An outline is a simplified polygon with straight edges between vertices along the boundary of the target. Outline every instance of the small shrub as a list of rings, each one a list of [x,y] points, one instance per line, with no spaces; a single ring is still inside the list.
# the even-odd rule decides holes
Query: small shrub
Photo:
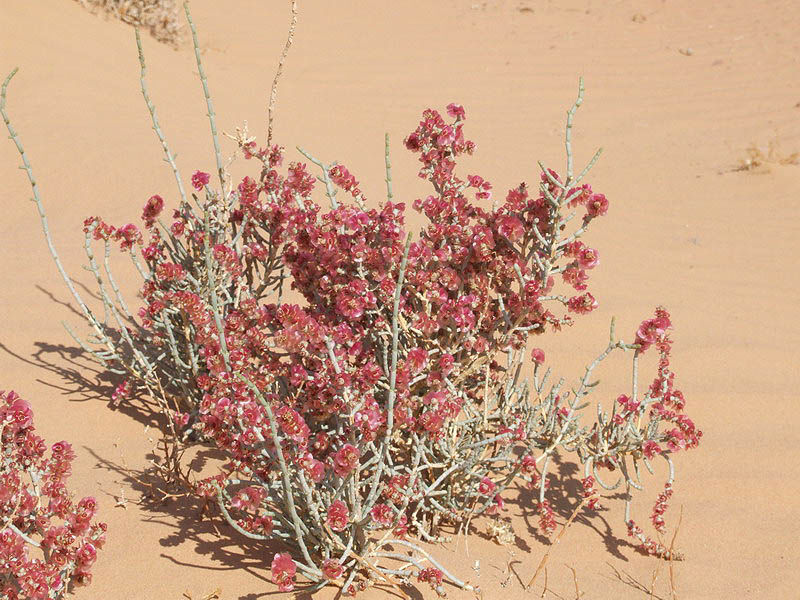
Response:
[[[91,569],[105,540],[106,524],[92,521],[96,511],[96,500],[91,496],[74,503],[65,483],[71,472],[71,463],[75,456],[69,443],[63,441],[55,443],[48,449],[43,439],[36,435],[30,405],[13,391],[0,392],[0,442],[2,450],[0,468],[0,597],[4,600],[40,600],[65,598],[74,587],[88,585],[91,581]]]
[[[178,6],[175,0],[76,0],[82,5],[93,12],[101,11],[128,24],[142,27],[148,30],[155,39],[173,46],[177,46],[182,37]]]

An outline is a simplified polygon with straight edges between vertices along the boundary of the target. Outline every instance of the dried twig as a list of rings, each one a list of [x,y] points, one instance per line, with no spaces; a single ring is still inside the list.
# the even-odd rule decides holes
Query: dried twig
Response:
[[[572,572],[575,589],[575,600],[579,600],[583,597],[584,593],[580,591],[578,581],[576,570],[571,565],[565,564],[570,571]]]
[[[672,600],[677,600],[677,596],[674,578],[674,569],[673,565],[675,553],[673,552],[674,544],[676,539],[682,522],[683,510],[683,505],[681,505],[678,522],[675,528],[669,547],[669,564],[670,588]]]
[[[272,85],[268,107],[268,121],[267,142],[266,146],[268,150],[272,144],[274,111],[277,98],[277,90],[285,59],[292,44],[298,16],[297,0],[292,0],[291,7],[292,16],[286,42],[280,57]]]
[[[530,589],[534,584],[540,573],[545,567],[549,559],[551,553],[553,549],[560,541],[567,529],[571,524],[584,504],[585,499],[581,499],[566,522],[564,524],[554,540],[545,553],[539,563],[533,576],[525,588],[526,589]]]

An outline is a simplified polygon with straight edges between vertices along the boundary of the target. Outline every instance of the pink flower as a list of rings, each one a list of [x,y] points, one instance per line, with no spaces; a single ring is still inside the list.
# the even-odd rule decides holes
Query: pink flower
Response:
[[[454,103],[449,103],[446,108],[448,115],[454,118],[461,120],[465,120],[465,111],[464,107],[460,104]]]
[[[435,589],[441,586],[443,578],[443,572],[437,568],[429,567],[430,568],[421,569],[418,574],[418,582],[427,582]]]
[[[651,521],[655,529],[660,533],[664,534],[666,531],[663,515],[668,508],[668,502],[673,494],[673,490],[670,483],[666,483],[664,489],[655,502],[651,516]]]
[[[528,196],[527,188],[525,183],[522,183],[516,188],[509,190],[506,199],[506,205],[509,210],[517,212],[523,209],[527,200]]]
[[[335,165],[329,170],[329,174],[331,181],[355,197],[361,196],[361,191],[358,187],[359,183],[344,165]]]
[[[545,359],[545,355],[543,350],[539,348],[534,348],[531,353],[531,358],[534,363],[540,365],[544,363]]]
[[[20,429],[24,429],[32,426],[33,420],[33,413],[30,404],[26,401],[18,396],[15,392],[11,391],[6,396],[7,407],[0,407],[0,418],[6,422],[10,422],[14,428]]]
[[[181,281],[186,277],[186,273],[183,267],[179,264],[168,262],[161,262],[156,268],[156,276],[161,282],[174,281]]]
[[[428,411],[419,416],[419,422],[425,430],[431,434],[435,434],[440,431],[444,423],[444,417],[437,411]]]
[[[488,477],[484,477],[481,481],[478,487],[478,492],[482,495],[488,496],[492,494],[496,488],[496,484],[489,479]]]
[[[500,217],[497,222],[497,228],[498,232],[512,242],[519,240],[524,235],[524,227],[522,222],[516,217],[512,215],[505,215],[507,216]]]
[[[642,446],[642,452],[648,459],[652,459],[655,455],[660,453],[662,450],[658,443],[652,440],[647,440]]]
[[[398,537],[403,538],[408,532],[408,520],[406,515],[402,515],[398,521],[397,524],[393,530],[394,535]]]
[[[629,396],[623,394],[617,397],[617,403],[620,404],[625,414],[629,414],[634,413],[638,410],[641,404],[640,402],[633,402]]]
[[[586,205],[587,211],[587,215],[592,218],[605,215],[608,210],[609,203],[604,194],[593,194]]]
[[[394,516],[390,506],[386,504],[376,504],[371,511],[371,515],[374,521],[385,526],[389,526],[393,522]]]
[[[423,370],[427,363],[428,356],[428,352],[422,348],[413,348],[408,352],[406,360],[409,367],[412,373],[416,374]]]
[[[320,460],[312,459],[307,467],[306,471],[311,478],[315,483],[319,483],[323,479],[325,472],[325,466]]]
[[[283,433],[295,442],[302,445],[306,444],[311,431],[305,421],[296,410],[284,406],[277,411],[277,417],[282,429]]]
[[[267,515],[263,515],[253,520],[253,524],[256,531],[263,534],[268,535],[272,532],[273,528],[273,518]]]
[[[294,588],[294,582],[297,568],[295,563],[288,553],[276,553],[271,564],[272,581],[277,584],[279,591],[284,592],[292,591]]]
[[[665,316],[662,316],[646,320],[641,323],[636,333],[635,343],[639,344],[642,352],[665,336],[666,331],[671,325],[669,318]]]
[[[127,224],[114,231],[112,236],[114,240],[120,242],[120,248],[124,251],[133,247],[134,244],[138,245],[142,245],[143,241],[142,235],[138,227],[132,224]]]
[[[323,574],[327,579],[331,580],[335,580],[341,577],[343,573],[343,567],[339,561],[334,559],[324,559],[322,566],[322,570]]]
[[[184,427],[189,424],[189,413],[176,413],[172,415],[172,419],[175,423],[175,426],[179,428]]]
[[[406,148],[414,152],[418,152],[421,148],[421,141],[419,137],[416,133],[411,133],[404,141]]]
[[[85,522],[88,524],[89,520],[95,515],[97,508],[97,502],[95,498],[91,496],[88,496],[79,501],[75,513],[76,522]]]
[[[191,181],[193,187],[198,191],[202,190],[204,186],[208,184],[210,180],[210,174],[200,171],[196,171],[192,176]]]
[[[582,248],[577,258],[579,263],[582,268],[587,269],[591,269],[595,267],[599,262],[599,257],[597,252],[598,251],[592,248],[586,247]]]
[[[492,504],[487,507],[486,513],[490,515],[498,514],[501,511],[505,510],[505,505],[504,501],[499,494],[494,497]]]
[[[364,313],[366,307],[366,303],[363,295],[354,293],[347,288],[338,294],[336,302],[337,309],[340,314],[351,319],[359,319]]]
[[[90,543],[85,543],[80,548],[76,554],[76,560],[79,565],[84,568],[91,565],[96,561],[97,551],[94,545]]]
[[[98,217],[90,217],[84,220],[84,225],[83,229],[84,233],[92,232],[92,238],[95,240],[110,240],[117,229],[112,226],[107,224]]]
[[[181,237],[185,230],[185,224],[181,221],[175,221],[170,225],[170,230],[173,236],[177,237]]]
[[[262,488],[254,486],[248,486],[235,494],[231,501],[231,505],[235,508],[245,511],[254,511],[259,508],[262,502],[267,496],[266,491]]]
[[[577,188],[571,188],[568,192],[567,196],[573,198],[568,203],[569,208],[574,208],[579,205],[584,204],[591,198],[592,192],[591,185],[585,184]]]
[[[443,376],[449,375],[453,370],[455,362],[453,355],[446,353],[440,357],[439,362],[439,368],[441,371]]]
[[[589,277],[585,270],[581,268],[570,267],[564,270],[562,276],[565,282],[573,286],[577,291],[584,291],[587,287],[586,282]]]
[[[53,458],[62,461],[72,461],[76,456],[72,448],[71,444],[65,441],[61,441],[53,444],[51,448]]]
[[[324,453],[329,448],[330,444],[330,437],[325,431],[319,431],[314,437],[312,445],[313,450],[317,453]]]
[[[580,296],[576,296],[569,299],[567,305],[570,311],[580,314],[587,314],[597,308],[598,304],[595,298],[591,293],[588,292]]]
[[[370,440],[374,439],[376,433],[385,420],[376,402],[373,400],[371,404],[369,403],[361,410],[354,415],[354,423],[361,431],[366,439]]]
[[[484,180],[481,176],[477,175],[469,175],[467,179],[471,187],[480,188],[484,184]]]
[[[357,448],[350,444],[346,444],[335,453],[333,460],[333,468],[335,473],[340,477],[346,477],[358,464],[360,454]]]
[[[310,174],[306,171],[306,165],[303,163],[292,163],[289,165],[287,179],[288,187],[302,196],[307,196],[313,189],[315,181],[315,177]]]
[[[158,216],[162,211],[164,206],[164,202],[161,196],[157,195],[153,195],[147,202],[144,207],[142,215],[142,219],[145,223],[147,227],[151,227]]]
[[[327,523],[333,531],[343,531],[347,526],[349,518],[349,510],[342,500],[335,500],[329,507],[327,513]]]

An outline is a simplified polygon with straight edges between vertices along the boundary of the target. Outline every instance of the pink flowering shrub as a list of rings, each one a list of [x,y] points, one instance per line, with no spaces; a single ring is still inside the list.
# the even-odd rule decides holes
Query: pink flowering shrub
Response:
[[[63,441],[53,444],[49,449],[43,440],[35,434],[31,406],[12,391],[0,392],[0,598],[7,600],[46,600],[64,598],[74,587],[88,585],[91,581],[91,569],[105,540],[106,524],[92,521],[96,511],[96,500],[89,496],[75,503],[66,487],[66,480],[71,473],[71,463],[75,456],[69,443]]]
[[[562,175],[543,166],[534,188],[523,182],[497,197],[487,178],[458,172],[459,158],[477,148],[465,135],[466,110],[450,103],[445,115],[428,108],[403,145],[420,159],[419,176],[430,184],[431,193],[408,204],[394,199],[387,137],[386,198],[371,202],[346,166],[325,163],[298,149],[320,171],[314,176],[305,161],[286,162],[282,147],[260,147],[242,130],[237,135],[238,150],[260,168],[234,184],[223,165],[215,133],[216,173],[194,172],[190,198],[156,118],[144,81],[144,62],[141,56],[143,92],[167,160],[175,172],[179,198],[174,209],[156,194],[144,206],[141,226],[112,227],[97,216],[84,221],[85,249],[109,320],[99,320],[71,287],[102,348],[84,347],[113,371],[127,377],[113,396],[116,403],[142,390],[157,399],[173,444],[197,441],[215,446],[227,457],[220,473],[193,486],[196,493],[217,503],[225,519],[240,534],[255,540],[282,540],[290,551],[273,556],[271,577],[282,591],[293,590],[298,573],[318,588],[334,581],[350,593],[362,588],[377,574],[409,580],[398,562],[417,567],[417,577],[443,594],[442,581],[472,590],[409,538],[436,541],[445,527],[502,511],[508,487],[523,481],[537,491],[536,511],[545,536],[557,529],[556,517],[548,495],[550,461],[556,451],[569,453],[585,466],[580,501],[595,509],[600,499],[595,484],[606,490],[624,489],[627,529],[648,549],[653,543],[631,518],[632,489],[642,489],[638,468],[658,457],[666,461],[671,495],[675,453],[697,446],[702,434],[684,412],[685,403],[669,365],[671,319],[663,307],[642,323],[629,343],[616,338],[613,323],[609,343],[572,387],[552,379],[544,354],[530,339],[566,327],[599,305],[589,288],[590,272],[599,265],[599,252],[581,239],[590,226],[610,209],[608,199],[583,181],[597,156],[579,173],[574,172],[570,138],[573,116],[583,97],[583,86],[567,120],[567,166]],[[579,419],[594,385],[591,373],[614,352],[631,352],[634,368],[633,388],[587,424]],[[139,310],[130,311],[115,283],[108,258],[113,245],[129,255],[143,280]],[[660,355],[656,374],[649,389],[638,391],[638,361],[654,346]],[[414,233],[405,228],[408,209],[425,216],[425,225]],[[660,531],[669,494],[664,493],[654,509],[653,525]],[[104,260],[101,272],[92,247],[102,242]],[[212,104],[207,96],[212,132],[217,132]],[[605,482],[606,472],[618,472],[617,480]]]

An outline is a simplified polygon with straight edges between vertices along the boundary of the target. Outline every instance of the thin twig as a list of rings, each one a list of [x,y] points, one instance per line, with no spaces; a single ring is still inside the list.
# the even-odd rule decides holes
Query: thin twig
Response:
[[[271,147],[273,132],[273,123],[274,111],[277,98],[277,92],[279,80],[282,73],[283,65],[292,44],[298,17],[297,0],[292,0],[291,7],[292,16],[286,42],[281,55],[272,85],[268,107],[268,114],[267,151]]]
[[[673,551],[676,538],[682,522],[683,510],[683,505],[681,505],[678,522],[671,540],[669,548],[669,566],[670,588],[672,600],[678,600],[674,578],[674,570],[673,565],[675,553]]]
[[[209,119],[212,135],[212,139],[214,147],[217,170],[221,186],[220,193],[224,195],[225,181],[225,175],[216,124],[216,115],[209,89],[208,83],[203,66],[196,28],[192,19],[189,7],[189,3],[187,0],[184,4],[184,9],[191,31],[195,56],[199,74],[208,111],[207,115]]]
[[[99,335],[103,335],[100,327],[93,315],[75,288],[70,278],[67,274],[61,262],[50,234],[47,217],[41,200],[37,181],[34,176],[32,168],[20,139],[12,125],[6,110],[6,101],[7,87],[19,68],[15,67],[3,82],[0,94],[0,113],[9,132],[10,136],[22,158],[23,166],[29,180],[34,198],[40,217],[42,227],[49,250],[62,278],[88,321],[92,324]]]
[[[533,586],[541,571],[545,568],[553,549],[560,541],[567,529],[571,524],[584,504],[585,499],[581,499],[569,518],[562,527],[562,528],[540,561],[532,578],[525,589],[529,589]]]
[[[572,566],[565,564],[572,573],[575,587],[575,600],[580,600],[584,594],[580,591],[578,581],[576,570]]]
[[[153,128],[159,140],[165,155],[165,161],[169,164],[173,171],[178,189],[183,203],[187,203],[187,198],[181,176],[175,160],[175,156],[171,151],[159,123],[155,106],[150,98],[146,82],[146,65],[139,30],[135,27],[135,34],[138,52],[140,67],[140,85],[142,94],[151,117]]]

